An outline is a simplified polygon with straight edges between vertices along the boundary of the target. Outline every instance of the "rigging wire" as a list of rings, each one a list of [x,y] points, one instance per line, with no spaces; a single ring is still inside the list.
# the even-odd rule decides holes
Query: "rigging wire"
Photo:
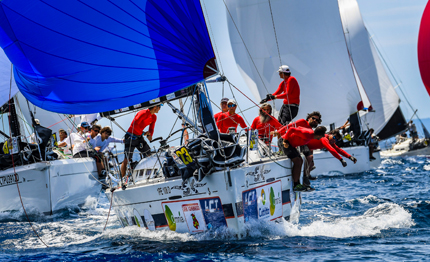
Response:
[[[229,10],[225,1],[226,0],[223,0],[224,4],[229,15],[239,35],[250,58],[254,66],[261,81],[263,85],[267,92],[268,94],[269,92],[269,91],[265,84],[261,75],[257,67],[245,42],[234,20],[232,15]]]
[[[15,164],[13,154],[11,151],[10,153],[12,161],[12,164],[14,172],[15,180],[17,186],[17,190],[19,195],[21,204],[27,219],[32,229],[40,241],[47,247],[49,247],[42,239],[37,232],[33,226],[31,222],[24,206],[22,198],[19,187],[18,178],[19,180],[18,175],[16,172]],[[11,101],[10,103],[11,98],[12,78],[13,66],[11,63],[11,74],[10,81],[9,100],[9,114],[11,114]],[[9,120],[9,122],[9,130],[10,136],[12,139],[11,124]]]
[[[274,32],[277,48],[279,58],[280,66],[282,66],[281,56],[280,53],[278,41],[276,31],[274,20],[273,14],[272,11],[271,2],[272,1],[268,0],[268,2],[270,10],[271,18],[274,31]]]
[[[104,232],[106,228],[109,218],[111,210],[113,198],[113,194],[115,190],[115,188],[112,188],[111,191],[111,198],[109,210],[107,218],[103,231]]]
[[[382,55],[382,53],[376,44],[373,38],[374,37],[369,37],[376,48],[377,51],[379,55],[382,59],[385,65],[396,84],[396,85],[400,90],[407,103],[414,113],[415,109],[412,105],[408,99],[401,86],[403,85],[402,81],[398,81],[391,69],[388,65],[387,61],[385,59]],[[423,124],[417,113],[416,112],[417,117],[422,124]]]

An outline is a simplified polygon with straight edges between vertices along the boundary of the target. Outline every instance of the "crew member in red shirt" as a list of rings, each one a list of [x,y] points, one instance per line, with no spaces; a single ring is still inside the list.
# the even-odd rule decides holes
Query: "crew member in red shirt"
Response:
[[[279,137],[284,134],[289,128],[294,127],[298,127],[311,128],[309,129],[316,128],[322,121],[320,112],[316,111],[313,112],[308,114],[306,120],[304,119],[300,119],[294,122],[289,123],[288,125],[284,126],[281,128],[276,130],[273,134],[278,136]]]
[[[320,139],[325,136],[326,129],[324,126],[320,126],[313,130],[308,128],[298,127],[297,128],[293,127],[288,130],[285,135],[282,136],[283,140],[283,148],[284,154],[290,158],[293,163],[292,173],[294,184],[294,191],[300,191],[313,190],[313,188],[305,186],[299,183],[300,177],[300,172],[303,161],[296,147],[305,145],[309,143],[313,139]]]
[[[261,101],[261,103],[265,103],[268,101],[276,99],[284,99],[283,104],[280,111],[278,119],[282,125],[286,125],[296,117],[298,113],[300,101],[300,88],[297,79],[291,75],[291,71],[287,65],[283,65],[278,68],[279,75],[283,80],[279,85],[277,90],[272,94],[267,94],[266,98]]]
[[[354,165],[357,161],[357,159],[349,154],[347,152],[340,148],[335,144],[337,139],[342,139],[342,137],[339,131],[333,131],[323,137],[319,140],[314,139],[310,141],[307,145],[310,151],[310,153],[306,156],[307,160],[311,167],[313,166],[313,150],[315,150],[325,148],[336,158],[342,163],[343,167],[347,167],[347,163],[342,159],[341,155],[349,159],[354,162]]]
[[[125,146],[124,150],[125,156],[124,160],[121,166],[121,175],[124,176],[125,175],[128,161],[132,161],[132,158],[135,147],[146,157],[150,155],[150,148],[143,136],[146,136],[149,141],[151,141],[153,136],[155,124],[157,120],[157,118],[155,114],[159,112],[161,105],[158,105],[139,111],[134,118],[124,138],[124,142]],[[148,125],[149,127],[148,131],[144,132],[144,130]]]
[[[266,103],[260,106],[259,115],[253,121],[251,127],[251,129],[256,130],[258,130],[259,138],[260,139],[264,141],[267,145],[270,145],[272,138],[271,131],[273,131],[282,127],[282,125],[271,115],[272,111],[272,108],[270,104]]]
[[[272,133],[277,136],[279,140],[283,139],[279,139],[289,128],[294,127],[299,127],[308,128],[310,129],[315,128],[320,124],[322,120],[320,112],[316,111],[309,113],[306,118],[306,120],[304,119],[300,119],[294,122],[292,122]],[[309,187],[310,185],[310,180],[316,180],[310,176],[310,172],[314,167],[313,163],[311,166],[310,162],[306,161],[305,166],[305,174],[303,178],[303,183],[304,185]],[[303,154],[307,157],[311,154],[309,149],[305,144],[303,147],[302,145],[302,150]]]
[[[242,128],[246,128],[247,126],[243,118],[235,112],[237,107],[237,104],[235,100],[231,99],[228,102],[228,112],[219,116],[217,123],[217,126],[221,134],[222,133],[228,133],[230,127],[234,127],[235,128],[235,132],[237,131],[237,127],[239,124]]]
[[[214,116],[215,121],[217,122],[219,118],[222,114],[224,114],[228,112],[228,103],[229,99],[227,98],[222,98],[220,104],[221,108],[221,112],[216,113]]]

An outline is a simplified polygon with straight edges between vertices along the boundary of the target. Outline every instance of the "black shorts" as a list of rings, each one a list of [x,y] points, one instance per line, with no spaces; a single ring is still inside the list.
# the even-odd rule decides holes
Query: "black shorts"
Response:
[[[91,150],[84,150],[79,152],[74,155],[73,154],[73,158],[82,158],[89,157],[94,158],[96,162],[101,162],[101,158],[98,154]]]
[[[298,106],[283,104],[280,111],[279,115],[278,120],[282,125],[286,125],[290,122],[297,116],[299,108]]]
[[[125,156],[128,160],[132,160],[134,150],[136,149],[143,154],[144,158],[150,155],[150,151],[151,151],[149,146],[145,140],[142,136],[135,136],[134,139],[128,134],[126,134],[124,138],[124,150]]]
[[[308,156],[312,155],[313,152],[309,149],[307,145],[302,146],[300,147],[301,151],[304,155],[304,156],[308,157]]]
[[[298,157],[300,157],[300,154],[296,148],[290,145],[288,148],[285,148],[282,144],[282,149],[284,153],[288,158],[292,159]]]

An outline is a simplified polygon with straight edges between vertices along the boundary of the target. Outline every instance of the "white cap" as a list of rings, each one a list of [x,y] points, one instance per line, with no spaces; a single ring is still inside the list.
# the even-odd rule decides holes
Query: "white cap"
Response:
[[[289,67],[290,66],[285,65],[283,65],[279,67],[278,72],[287,73],[291,73]]]
[[[228,102],[228,104],[232,103],[233,104],[237,104],[235,100],[234,99],[230,99]]]
[[[34,119],[35,123],[39,125],[40,125],[40,121],[38,119]]]

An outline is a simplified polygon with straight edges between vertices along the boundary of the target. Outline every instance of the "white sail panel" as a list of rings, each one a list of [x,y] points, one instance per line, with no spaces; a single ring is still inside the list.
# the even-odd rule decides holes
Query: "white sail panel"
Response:
[[[321,112],[324,125],[336,122],[337,126],[343,124],[349,115],[357,111],[357,105],[361,100],[351,65],[346,45],[339,13],[337,0],[323,1],[271,1],[273,16],[276,30],[277,38],[276,40],[268,0],[232,0],[227,2],[228,8],[233,17],[234,23],[227,13],[228,26],[232,47],[237,65],[255,98],[264,98],[267,93],[273,93],[281,81],[277,72],[280,63],[276,41],[278,40],[282,64],[288,65],[299,83],[301,90],[299,114],[296,119],[305,117],[307,113],[316,110]],[[279,110],[283,102],[277,99],[275,107]],[[246,47],[239,36],[244,39]],[[237,25],[240,36],[236,29],[235,24]],[[246,50],[249,50],[252,60]]]
[[[4,104],[18,92],[18,89],[14,80],[11,87],[11,72],[12,70],[11,63],[5,54],[3,50],[0,50],[0,107]]]
[[[339,8],[342,20],[345,36],[350,54],[360,79],[369,98],[375,112],[371,112],[362,118],[368,127],[373,128],[378,134],[390,119],[398,107],[400,102],[399,98],[389,78],[379,57],[376,49],[363,22],[358,4],[355,0],[339,0]]]
[[[36,106],[29,102],[29,106],[25,97],[19,92],[16,95],[16,99],[18,103],[20,112],[24,117],[28,124],[31,126],[32,121],[29,109],[33,112],[35,119],[38,119],[41,125],[41,126],[49,128],[53,131],[57,133],[57,139],[59,136],[58,129],[64,129],[69,135],[69,129],[72,133],[76,131],[76,127],[80,122],[80,117],[74,117],[68,118],[66,115],[53,112],[47,111]],[[32,133],[32,128],[28,127],[31,131]]]

